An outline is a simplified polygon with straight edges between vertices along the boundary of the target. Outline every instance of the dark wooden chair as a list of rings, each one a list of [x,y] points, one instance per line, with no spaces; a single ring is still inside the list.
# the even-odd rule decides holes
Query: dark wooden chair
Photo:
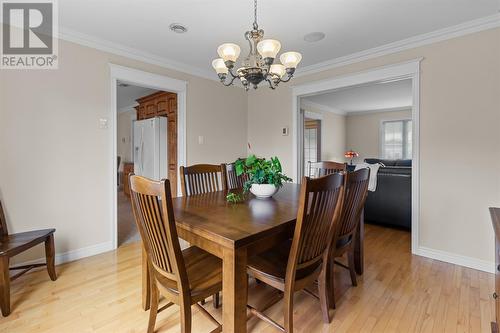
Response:
[[[148,333],[154,332],[156,317],[158,313],[174,304],[180,305],[181,321],[181,333],[191,333],[191,306],[196,305],[203,315],[218,327],[210,333],[221,332],[222,326],[198,303],[220,291],[222,287],[222,263],[220,259],[194,246],[181,250],[177,234],[173,211],[170,184],[169,180],[154,181],[139,176],[131,175],[130,180],[132,205],[136,223],[139,230],[146,251],[151,285],[151,303],[148,327]],[[159,309],[159,300],[160,294],[169,302]]]
[[[243,188],[244,184],[248,179],[248,176],[245,174],[238,176],[237,176],[235,167],[234,163],[225,164],[227,176],[227,188],[230,190]]]
[[[323,161],[321,162],[309,162],[309,177],[316,178],[320,177],[334,173],[341,172],[345,172],[347,168],[347,163],[342,163],[330,161]]]
[[[345,175],[337,173],[316,179],[304,177],[302,181],[299,206],[293,239],[281,245],[259,255],[249,258],[247,270],[249,275],[279,290],[284,292],[284,328],[280,325],[255,308],[248,306],[251,313],[274,326],[284,332],[293,332],[293,296],[296,291],[303,290],[319,299],[325,323],[330,321],[327,286],[327,273],[328,255],[333,237],[334,223],[340,216],[344,191]],[[319,297],[305,289],[316,280],[318,280],[319,292]]]
[[[25,232],[8,235],[7,225],[1,201],[0,202],[0,305],[2,314],[4,317],[9,315],[11,311],[10,306],[10,282],[16,279],[33,268],[37,267],[46,266],[49,276],[53,282],[57,279],[55,268],[55,256],[54,235],[55,229],[48,229]],[[41,243],[45,243],[45,247],[46,263],[40,263],[13,267],[9,267],[10,262],[10,258],[23,252]],[[10,278],[9,270],[22,270],[11,277]]]
[[[181,166],[180,169],[181,185],[183,196],[187,196],[218,191],[227,190],[227,179],[225,166],[224,164],[218,165],[202,164],[198,164],[187,167]]]
[[[333,271],[335,264],[340,266],[349,270],[351,278],[352,285],[357,286],[354,258],[354,242],[359,222],[360,224],[361,214],[366,200],[370,173],[370,169],[366,168],[349,173],[347,175],[344,199],[341,218],[335,228],[334,237],[330,257],[330,289],[330,305],[335,309],[334,278]],[[343,254],[347,253],[348,264],[346,265],[334,259],[345,255]]]

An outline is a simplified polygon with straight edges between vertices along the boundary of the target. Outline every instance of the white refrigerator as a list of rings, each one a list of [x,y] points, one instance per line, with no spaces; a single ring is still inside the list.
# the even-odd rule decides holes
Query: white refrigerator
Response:
[[[133,148],[134,156],[134,173],[154,180],[159,180],[167,178],[168,155],[167,152],[167,117],[156,117],[151,119],[133,121],[133,138],[134,144]]]

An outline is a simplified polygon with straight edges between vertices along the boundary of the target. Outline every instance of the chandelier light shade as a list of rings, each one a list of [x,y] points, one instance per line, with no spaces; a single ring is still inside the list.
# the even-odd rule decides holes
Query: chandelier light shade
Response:
[[[215,70],[217,73],[218,74],[226,74],[228,73],[228,69],[225,64],[223,59],[222,58],[218,58],[214,60],[213,59],[212,65]]]
[[[241,50],[239,46],[235,44],[231,43],[226,43],[221,45],[220,45],[217,50],[218,54],[223,60],[224,62],[229,61],[236,62],[240,54]]]
[[[233,70],[238,59],[241,51],[240,47],[236,44],[232,43],[224,43],[217,48],[217,52],[220,58],[213,60],[212,65],[223,85],[228,86],[232,85],[238,78],[247,91],[251,85],[255,90],[262,81],[268,82],[270,89],[275,89],[280,82],[288,82],[292,78],[296,68],[302,58],[301,54],[297,52],[285,52],[279,58],[281,64],[275,62],[282,45],[278,40],[270,39],[264,39],[264,31],[258,27],[257,20],[257,0],[254,0],[254,16],[253,29],[245,33],[245,39],[249,42],[250,50],[248,56],[242,60],[241,64],[234,73]]]

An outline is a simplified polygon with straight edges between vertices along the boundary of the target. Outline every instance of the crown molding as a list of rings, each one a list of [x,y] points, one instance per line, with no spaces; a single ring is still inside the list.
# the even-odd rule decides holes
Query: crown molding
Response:
[[[344,66],[355,63],[414,48],[446,40],[478,32],[499,27],[500,27],[500,13],[470,21],[464,23],[423,34],[398,41],[373,48],[354,53],[341,57],[300,68],[297,70],[296,77],[300,77]]]
[[[310,107],[324,112],[328,112],[344,116],[348,114],[344,111],[339,109],[334,108],[321,104],[308,100],[304,98],[301,98],[301,108],[305,108]]]
[[[85,34],[69,29],[60,26],[59,33],[59,39],[71,42],[96,49],[102,51],[140,61],[146,63],[163,67],[172,70],[215,81],[219,81],[218,77],[212,73],[212,71],[205,70],[179,62],[123,45],[93,36]]]
[[[365,50],[304,67],[298,69],[295,76],[299,77],[339,67],[406,50],[421,46],[486,30],[500,27],[500,13],[428,33],[412,37],[377,47]],[[60,27],[59,32],[59,38],[63,40],[86,46],[110,53],[177,71],[218,82],[218,77],[214,75],[212,71],[199,68],[126,46],[93,36],[81,33],[64,27]]]
[[[411,112],[412,108],[412,104],[407,106],[395,107],[390,108],[374,109],[367,110],[353,111],[346,111],[347,116],[353,116],[370,114],[383,113],[388,112],[409,111]]]

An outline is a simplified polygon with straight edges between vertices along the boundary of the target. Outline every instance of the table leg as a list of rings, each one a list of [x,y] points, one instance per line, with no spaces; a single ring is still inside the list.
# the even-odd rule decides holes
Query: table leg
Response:
[[[145,311],[149,310],[150,308],[151,292],[149,278],[150,280],[148,265],[147,255],[146,251],[142,245],[142,306]]]
[[[360,215],[360,219],[357,230],[355,238],[355,248],[354,253],[355,269],[357,274],[362,275],[364,268],[364,208],[363,208]]]
[[[246,333],[247,312],[246,308],[247,304],[247,288],[248,290],[246,269],[247,259],[247,254],[246,249],[223,249],[223,300],[222,305],[223,319],[223,333]]]

